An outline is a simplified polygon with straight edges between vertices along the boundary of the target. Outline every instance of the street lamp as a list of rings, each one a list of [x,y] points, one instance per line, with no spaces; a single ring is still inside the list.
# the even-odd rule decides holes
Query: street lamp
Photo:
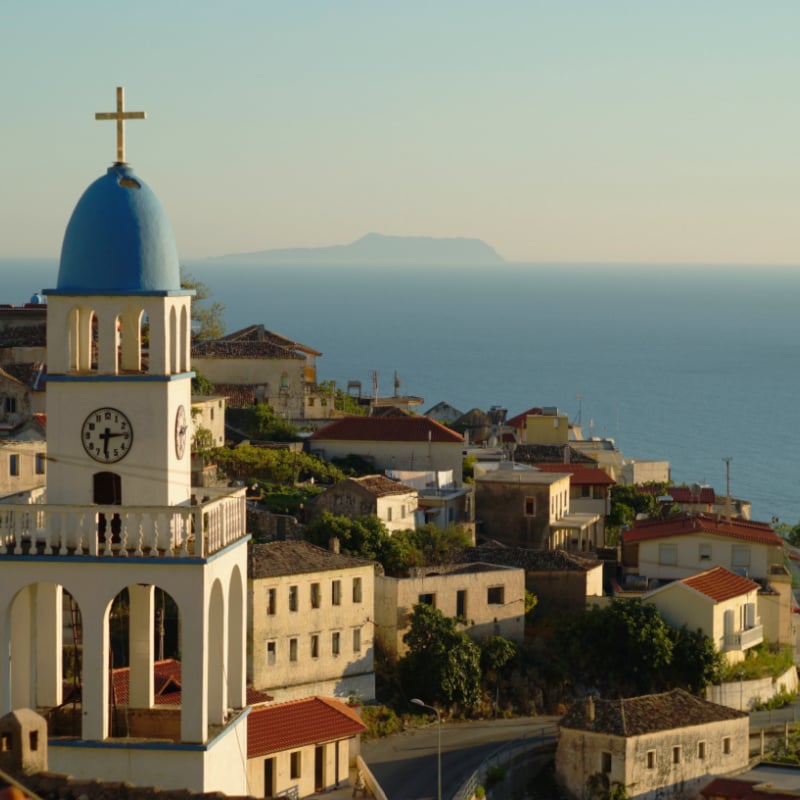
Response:
[[[438,800],[442,800],[442,779],[441,756],[441,715],[438,709],[423,702],[420,698],[411,698],[411,703],[428,709],[434,712],[437,718],[438,736],[437,761],[438,789]]]

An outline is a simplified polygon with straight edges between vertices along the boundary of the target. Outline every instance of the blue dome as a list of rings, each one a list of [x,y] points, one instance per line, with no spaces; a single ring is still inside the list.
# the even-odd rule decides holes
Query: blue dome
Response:
[[[80,199],[69,221],[63,241],[56,292],[101,293],[155,293],[180,291],[180,277],[177,250],[170,224],[156,196],[134,173],[127,164],[113,164],[105,175],[90,185]]]

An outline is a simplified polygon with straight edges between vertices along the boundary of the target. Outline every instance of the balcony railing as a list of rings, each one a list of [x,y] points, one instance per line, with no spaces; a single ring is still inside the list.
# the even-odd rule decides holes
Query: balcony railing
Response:
[[[758,620],[757,624],[745,630],[735,633],[725,634],[723,638],[723,646],[725,651],[734,650],[745,650],[759,644],[763,641],[763,627]]]
[[[245,488],[220,493],[209,490],[201,503],[173,506],[84,506],[33,504],[0,504],[0,556],[97,556],[123,558],[138,557],[183,558],[205,558],[246,535]]]

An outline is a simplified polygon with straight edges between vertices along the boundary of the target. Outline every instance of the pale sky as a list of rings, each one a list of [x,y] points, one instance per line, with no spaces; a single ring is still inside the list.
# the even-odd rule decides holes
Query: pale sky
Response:
[[[509,261],[800,263],[800,3],[795,0],[578,0],[470,2],[466,0],[364,0],[360,2],[125,0],[0,0],[0,257],[58,257],[65,226],[81,192],[115,159],[115,124],[93,120],[95,111],[114,111],[116,85],[125,86],[127,109],[147,111],[148,120],[127,122],[127,160],[158,195],[173,225],[182,259],[238,252],[347,243],[370,231],[396,235],[481,237]]]

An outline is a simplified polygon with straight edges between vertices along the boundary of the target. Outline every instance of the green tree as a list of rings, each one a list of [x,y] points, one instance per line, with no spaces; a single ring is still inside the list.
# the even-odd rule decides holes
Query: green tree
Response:
[[[195,371],[195,375],[192,379],[191,390],[193,395],[209,396],[215,394],[215,388],[213,383],[200,372]]]
[[[401,683],[408,696],[429,696],[432,689],[437,703],[447,706],[457,704],[464,708],[472,708],[480,698],[480,648],[462,631],[457,628],[458,620],[444,616],[441,611],[425,604],[414,605],[410,621],[410,627],[403,639],[409,650],[398,663]]]
[[[262,402],[254,407],[254,434],[256,438],[267,441],[284,442],[297,440],[297,428],[276,413],[272,407]]]
[[[471,536],[465,529],[457,525],[450,525],[443,529],[429,522],[422,527],[395,532],[394,536],[405,543],[411,559],[406,566],[428,566],[446,563],[452,560],[455,553],[471,545],[472,541]]]
[[[724,661],[722,655],[716,648],[713,641],[699,630],[692,631],[684,626],[679,629],[673,627],[670,632],[673,639],[673,653],[668,672],[672,686],[683,688],[694,693],[698,693],[718,680]]]
[[[224,447],[213,448],[208,455],[209,461],[217,464],[219,470],[229,479],[249,481],[253,478],[276,484],[291,484],[312,478],[317,482],[332,483],[343,479],[344,475],[332,465],[310,454],[282,449],[272,449],[256,447],[249,445],[241,445],[234,448]]]
[[[517,647],[514,643],[503,637],[497,636],[493,636],[486,640],[481,645],[480,661],[481,669],[484,673],[491,671],[495,672],[506,666],[517,654]]]
[[[357,399],[342,389],[337,387],[336,382],[332,380],[318,382],[317,391],[320,396],[324,398],[332,405],[335,410],[342,411],[348,414],[357,415],[367,415],[367,408],[359,403]]]
[[[180,271],[182,288],[194,290],[195,294],[191,303],[191,312],[193,327],[193,338],[201,340],[221,338],[226,333],[222,318],[225,308],[219,301],[209,302],[211,291],[209,287],[182,267]]]

